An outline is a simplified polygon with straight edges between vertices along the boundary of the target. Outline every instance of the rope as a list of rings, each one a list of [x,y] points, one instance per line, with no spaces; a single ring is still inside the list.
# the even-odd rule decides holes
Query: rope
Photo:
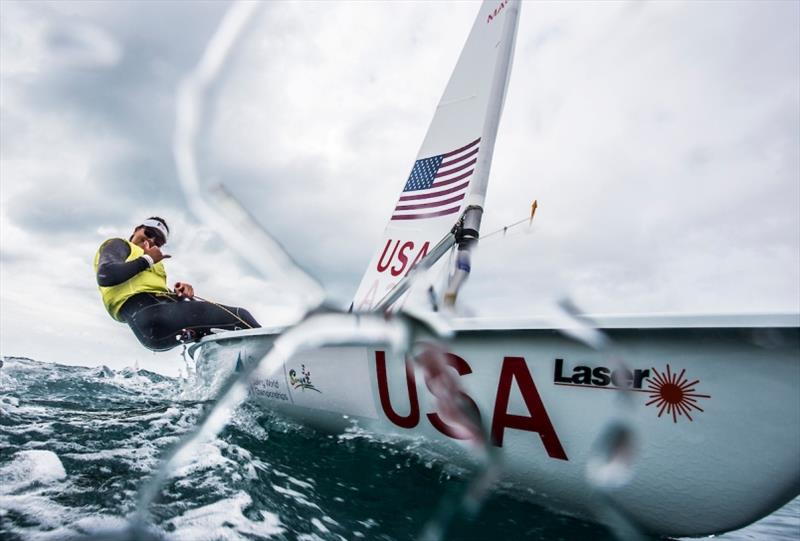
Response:
[[[531,205],[531,211],[529,216],[524,218],[517,221],[512,224],[505,226],[499,229],[488,234],[484,235],[480,238],[481,241],[485,241],[488,238],[498,233],[503,232],[504,236],[509,230],[527,221],[531,225],[535,215],[535,213],[538,207],[538,201],[534,200]]]
[[[235,313],[230,310],[224,306],[217,303],[209,300],[195,295],[194,298],[198,300],[212,304],[223,310],[231,315],[239,321],[249,329],[253,328],[252,326],[242,319]]]
[[[254,328],[235,313],[230,310],[226,307],[213,301],[203,298],[199,296],[195,295],[193,298],[200,301],[212,304],[216,306],[231,315],[249,329]],[[157,296],[169,298],[171,300],[175,302],[182,302],[172,296],[175,294],[171,292],[170,293],[156,294]]]
[[[488,238],[501,232],[506,233],[511,229],[525,222],[529,221],[530,217],[526,217],[522,219],[509,225],[503,227],[497,230],[485,235],[481,236],[480,241],[484,241]]]

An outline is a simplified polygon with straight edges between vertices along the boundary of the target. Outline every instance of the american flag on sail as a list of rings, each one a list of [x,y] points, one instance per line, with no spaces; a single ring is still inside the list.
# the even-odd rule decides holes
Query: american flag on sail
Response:
[[[414,165],[390,220],[414,220],[432,218],[458,213],[467,192],[477,159],[480,137],[470,143],[447,153],[417,160]]]

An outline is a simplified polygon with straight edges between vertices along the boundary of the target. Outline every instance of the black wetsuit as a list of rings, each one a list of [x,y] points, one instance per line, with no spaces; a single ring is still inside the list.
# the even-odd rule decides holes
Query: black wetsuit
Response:
[[[119,312],[119,316],[129,325],[137,338],[146,348],[156,351],[168,350],[180,344],[177,336],[196,340],[210,333],[212,328],[230,330],[261,327],[247,310],[237,307],[225,306],[198,300],[188,300],[166,291],[162,294],[142,293],[134,295],[125,301]],[[97,270],[97,281],[100,286],[106,287],[118,285],[130,279],[140,272],[148,268],[148,262],[143,258],[125,262],[130,255],[130,246],[121,239],[111,239],[101,247]]]

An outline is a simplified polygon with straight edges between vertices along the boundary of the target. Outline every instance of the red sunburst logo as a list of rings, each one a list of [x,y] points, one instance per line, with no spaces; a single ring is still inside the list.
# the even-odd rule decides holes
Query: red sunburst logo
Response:
[[[658,418],[666,411],[672,417],[675,424],[679,416],[685,415],[689,421],[693,421],[690,411],[696,410],[701,412],[705,411],[698,406],[698,398],[711,398],[710,395],[699,394],[695,393],[695,386],[700,380],[689,382],[685,375],[685,369],[678,374],[672,374],[668,364],[665,373],[660,373],[655,368],[651,369],[656,376],[647,381],[651,400],[644,405],[648,406],[655,404],[659,409]]]

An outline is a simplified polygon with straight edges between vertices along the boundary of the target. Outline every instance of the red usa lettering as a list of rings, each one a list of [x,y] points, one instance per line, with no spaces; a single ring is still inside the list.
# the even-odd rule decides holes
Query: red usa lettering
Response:
[[[501,368],[495,398],[491,426],[491,441],[494,446],[502,447],[506,430],[510,429],[529,432],[538,435],[545,452],[552,458],[562,460],[569,460],[539,394],[525,359],[521,357],[505,356]],[[375,368],[380,405],[384,415],[389,421],[400,428],[413,429],[419,424],[421,417],[419,397],[412,361],[405,360],[405,376],[407,393],[408,413],[404,415],[398,412],[393,405],[390,395],[385,351],[375,351]],[[436,430],[449,437],[462,440],[465,436],[456,428],[450,425],[436,412],[426,413],[427,419]],[[511,414],[508,410],[512,385],[520,390],[528,415]],[[447,364],[456,370],[460,377],[472,373],[470,365],[463,358],[451,353],[446,353]],[[476,416],[480,417],[477,406],[470,396],[462,393],[462,398]]]
[[[391,275],[396,277],[408,272],[428,253],[430,242],[426,240],[421,246],[411,241],[406,241],[387,239],[386,244],[377,262],[376,269],[378,273],[384,273],[388,270]]]

